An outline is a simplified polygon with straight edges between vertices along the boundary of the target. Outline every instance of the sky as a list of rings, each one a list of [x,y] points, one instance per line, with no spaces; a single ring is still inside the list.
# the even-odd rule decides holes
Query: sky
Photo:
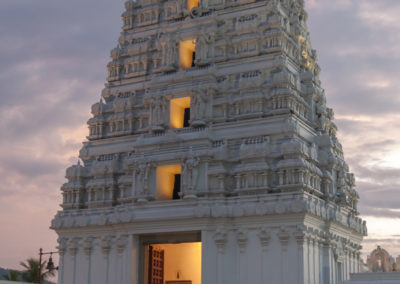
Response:
[[[73,0],[65,1],[43,0],[0,0],[0,233],[0,267],[19,268],[19,262],[37,254],[40,247],[47,251],[55,249],[57,236],[49,227],[52,218],[60,208],[61,198],[60,187],[65,181],[65,168],[78,162],[78,152],[88,132],[86,122],[90,117],[90,106],[99,100],[106,76],[106,65],[109,61],[109,51],[117,45],[121,24],[120,15],[123,11],[123,0]],[[308,23],[313,48],[318,52],[322,84],[326,91],[328,106],[335,110],[335,122],[339,128],[338,136],[344,148],[346,160],[357,179],[357,189],[360,195],[359,209],[362,217],[368,222],[369,235],[363,243],[365,254],[380,244],[394,256],[400,255],[400,102],[399,98],[400,84],[400,19],[400,0],[305,0],[309,16]]]

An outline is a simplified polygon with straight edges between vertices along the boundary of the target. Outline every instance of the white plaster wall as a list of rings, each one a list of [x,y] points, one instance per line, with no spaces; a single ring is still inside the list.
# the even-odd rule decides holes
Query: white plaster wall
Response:
[[[91,266],[92,270],[91,276],[92,282],[92,283],[101,284],[106,284],[107,278],[107,267],[108,257],[103,254],[100,247],[95,247],[93,252],[92,261],[93,265]]]
[[[77,266],[76,273],[76,283],[88,283],[88,282],[89,260],[87,255],[82,251],[84,250],[80,250],[77,252],[76,259],[76,268]]]
[[[354,251],[346,249],[342,252],[338,252],[338,244],[343,238],[352,236],[351,232],[345,232],[341,236],[320,238],[319,228],[323,228],[325,223],[321,220],[311,225],[303,222],[301,216],[290,216],[278,215],[274,217],[261,217],[257,216],[234,218],[220,218],[190,219],[178,222],[174,221],[133,223],[124,227],[124,238],[118,235],[113,235],[113,232],[121,232],[123,228],[105,227],[94,235],[82,232],[79,239],[84,240],[90,237],[94,239],[91,249],[85,248],[83,242],[76,243],[73,249],[66,248],[64,254],[60,260],[60,279],[59,284],[145,284],[139,282],[141,255],[141,248],[140,236],[149,234],[173,232],[195,232],[198,228],[201,232],[202,250],[202,284],[326,284],[338,284],[337,255],[341,254],[344,280],[348,279],[349,273],[358,271],[358,258]],[[79,234],[79,230],[73,233],[74,239]]]

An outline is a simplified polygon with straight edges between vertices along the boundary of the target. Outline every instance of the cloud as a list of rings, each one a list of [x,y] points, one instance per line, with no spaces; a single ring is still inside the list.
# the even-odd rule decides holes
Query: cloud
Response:
[[[36,255],[39,247],[49,250],[56,247],[56,234],[48,228],[61,202],[60,187],[64,181],[65,169],[71,164],[77,162],[78,152],[88,132],[86,122],[90,115],[90,106],[99,100],[106,76],[106,65],[109,60],[109,52],[117,43],[121,22],[119,17],[123,8],[123,0],[110,2],[106,0],[70,1],[62,1],[42,0],[38,1],[22,0],[2,0],[0,14],[0,173],[2,180],[0,187],[0,226],[8,229],[1,232],[0,243],[4,244],[0,258],[0,266],[18,268],[19,261]],[[29,233],[29,243],[25,240]]]
[[[378,237],[385,240],[378,243],[375,238],[368,237],[364,245],[364,252],[372,251],[379,243],[394,255],[400,254],[399,246],[394,244],[395,235],[387,232],[392,228],[399,228],[399,223],[391,223],[391,220],[399,220],[400,216],[400,139],[400,118],[398,114],[400,107],[400,83],[398,76],[400,69],[398,62],[400,55],[397,50],[400,45],[400,24],[397,18],[400,11],[400,2],[396,0],[384,0],[378,1],[370,0],[358,1],[354,0],[340,1],[320,0],[316,1],[308,0],[307,3],[312,44],[319,54],[319,63],[322,69],[321,78],[322,84],[326,91],[328,105],[334,109],[336,118],[335,122],[339,127],[338,137],[343,146],[346,160],[351,170],[356,174],[357,188],[360,195],[359,210],[368,222],[370,235],[375,235],[378,231],[384,235]]]
[[[397,78],[400,71],[400,66],[396,63],[400,56],[396,49],[400,44],[400,24],[392,19],[397,19],[397,14],[400,10],[400,3],[388,0],[378,1],[367,0],[363,1],[333,1],[321,0],[311,4],[309,12],[310,18],[309,23],[312,43],[319,53],[323,85],[327,91],[328,102],[336,111],[340,110],[340,114],[351,115],[380,115],[395,114],[400,106],[400,101],[397,95],[400,91],[400,83]]]

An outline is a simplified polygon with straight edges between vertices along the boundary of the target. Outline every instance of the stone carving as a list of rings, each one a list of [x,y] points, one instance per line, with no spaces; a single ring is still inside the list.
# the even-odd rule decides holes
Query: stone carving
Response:
[[[72,238],[71,240],[70,238],[68,245],[68,249],[69,253],[73,256],[76,256],[77,253],[79,248],[79,242],[80,238]]]
[[[339,241],[336,246],[334,250],[334,255],[337,262],[343,262],[345,258],[345,254],[344,249],[342,242],[343,241]]]
[[[104,236],[100,241],[101,250],[102,250],[104,257],[108,257],[109,254],[111,249],[112,243],[112,241],[113,237],[108,235],[109,236]]]
[[[260,227],[258,234],[257,234],[260,240],[261,244],[263,248],[267,247],[270,241],[271,237],[270,231],[267,228],[263,227],[261,229]]]
[[[69,239],[65,237],[60,237],[60,239],[59,237],[57,241],[58,243],[58,249],[61,257],[62,256],[65,254],[65,253],[68,246],[68,243]]]
[[[191,98],[191,118],[192,122],[191,124],[196,127],[199,126],[203,126],[207,123],[205,122],[206,116],[206,114],[209,100],[211,97],[215,92],[211,89],[207,89],[207,90],[204,89],[202,90],[195,91]]]
[[[134,180],[133,184],[135,188],[135,195],[139,197],[148,195],[149,179],[149,175],[153,165],[152,163],[143,158],[142,160],[138,162],[134,170]]]
[[[82,247],[84,252],[86,256],[90,256],[91,253],[93,248],[95,238],[93,237],[88,237],[83,240],[83,242]]]
[[[248,242],[248,234],[246,230],[244,229],[239,229],[236,235],[237,242],[241,253],[244,253],[245,250]]]
[[[184,159],[183,164],[182,170],[183,188],[183,192],[184,196],[187,193],[191,193],[196,190],[196,188],[199,172],[200,158],[194,155],[192,151],[190,151],[188,157]]]
[[[163,34],[159,36],[157,49],[161,51],[161,62],[162,70],[165,71],[170,71],[175,70],[177,66],[176,64],[178,56],[179,46],[179,45],[171,35]]]
[[[214,236],[214,240],[218,249],[219,252],[222,253],[224,248],[226,244],[228,239],[227,240],[228,234],[226,230],[222,228],[218,228],[215,233]]]
[[[277,236],[280,242],[282,247],[285,249],[283,250],[287,249],[287,246],[289,242],[290,236],[290,234],[288,233],[286,228],[282,226],[281,228],[280,226],[279,233],[278,231]]]
[[[211,33],[204,30],[200,33],[200,34],[196,39],[196,55],[195,64],[198,65],[204,65],[209,63],[211,58],[213,58],[213,54],[215,38],[215,35],[212,31]]]
[[[126,245],[127,247],[128,240],[128,236],[126,235],[121,235],[116,241],[116,245],[118,254],[122,254],[125,249]]]
[[[151,120],[151,124],[153,128],[153,130],[163,130],[164,128],[165,118],[166,106],[166,102],[165,97],[159,96],[150,100],[150,108],[151,112],[150,114]]]

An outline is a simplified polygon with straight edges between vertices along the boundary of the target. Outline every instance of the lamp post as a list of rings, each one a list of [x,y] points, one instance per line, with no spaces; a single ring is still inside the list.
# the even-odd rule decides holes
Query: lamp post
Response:
[[[59,267],[55,267],[52,258],[52,254],[54,253],[58,253],[58,251],[50,252],[43,252],[43,250],[41,247],[39,250],[39,284],[42,284],[42,277],[41,279],[42,273],[42,256],[50,254],[50,257],[47,264],[46,269],[50,271],[59,269],[57,268]]]

